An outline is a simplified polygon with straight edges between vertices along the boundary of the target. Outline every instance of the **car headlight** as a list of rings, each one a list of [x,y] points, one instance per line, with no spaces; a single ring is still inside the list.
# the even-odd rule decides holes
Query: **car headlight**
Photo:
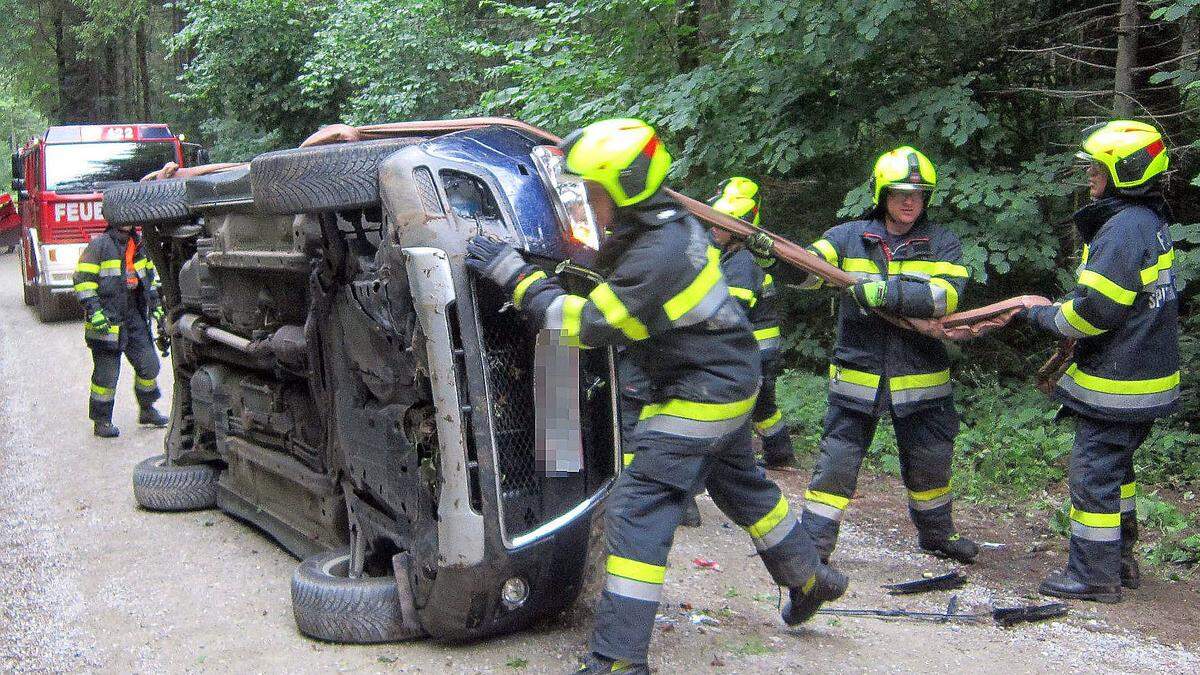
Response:
[[[588,201],[586,185],[582,178],[566,171],[564,153],[556,146],[537,146],[530,153],[539,174],[549,191],[566,236],[571,240],[595,250],[599,248],[600,236],[594,214]]]

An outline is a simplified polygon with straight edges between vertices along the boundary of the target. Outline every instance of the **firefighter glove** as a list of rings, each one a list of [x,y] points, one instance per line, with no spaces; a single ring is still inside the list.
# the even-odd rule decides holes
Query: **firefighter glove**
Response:
[[[745,246],[756,258],[763,259],[768,259],[773,257],[775,244],[771,237],[763,232],[754,232],[747,237],[745,241]]]
[[[506,287],[515,280],[528,265],[521,256],[509,245],[500,241],[477,235],[469,239],[465,260],[467,267],[501,287]]]
[[[102,310],[96,310],[90,317],[88,320],[88,326],[94,331],[104,333],[108,331],[111,326],[111,322],[109,320],[104,314]]]
[[[885,281],[860,281],[850,288],[850,290],[857,304],[864,309],[873,309],[885,306],[887,294],[887,285]]]
[[[151,315],[153,319],[161,325],[162,321],[165,317],[165,313],[161,305],[154,305],[151,311]]]

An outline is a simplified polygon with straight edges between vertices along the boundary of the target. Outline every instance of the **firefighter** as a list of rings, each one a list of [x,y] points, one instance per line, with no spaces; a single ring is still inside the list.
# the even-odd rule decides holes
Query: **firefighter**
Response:
[[[155,409],[154,402],[161,396],[156,380],[160,368],[147,317],[161,318],[163,311],[159,300],[157,275],[153,264],[144,254],[139,236],[131,225],[110,226],[90,242],[81,255],[74,274],[74,289],[85,311],[85,340],[92,352],[93,372],[90,385],[89,416],[94,424],[94,435],[105,438],[118,437],[119,429],[111,422],[122,352],[134,369],[134,391],[139,407],[138,423],[160,427],[165,426],[169,420]]]
[[[791,465],[795,458],[789,431],[776,404],[775,383],[780,352],[781,334],[775,307],[776,290],[773,277],[757,264],[753,255],[739,243],[732,242],[729,232],[715,227],[710,229],[711,236],[721,251],[721,267],[729,285],[730,292],[745,309],[757,342],[762,370],[762,381],[752,418],[754,430],[762,439],[763,461],[767,468],[779,468]],[[747,177],[732,177],[723,184],[720,194],[709,202],[715,209],[759,226],[760,216],[759,186]]]
[[[951,514],[951,462],[959,421],[953,400],[947,351],[940,341],[894,326],[872,311],[879,310],[906,317],[931,318],[955,312],[969,273],[961,263],[961,243],[953,233],[928,221],[926,207],[937,180],[934,164],[922,153],[907,145],[883,154],[875,163],[872,181],[873,207],[866,218],[832,227],[808,251],[858,278],[840,302],[837,340],[830,369],[829,401],[818,458],[805,498],[802,521],[826,562],[833,553],[842,519],[854,493],[862,461],[882,415],[889,413],[898,442],[902,476],[908,492],[909,513],[917,530],[919,546],[928,553],[970,564],[978,553],[978,545],[956,533]],[[815,275],[797,277],[795,272],[775,263],[776,277],[804,288],[819,288],[824,282]],[[773,241],[763,233],[755,233],[746,244],[761,260],[768,261],[773,253]]]
[[[1076,340],[1074,360],[1055,385],[1052,396],[1075,421],[1076,433],[1069,466],[1071,539],[1066,570],[1051,574],[1039,587],[1043,595],[1119,603],[1122,586],[1133,589],[1140,585],[1140,571],[1134,552],[1137,535],[1133,454],[1148,435],[1154,420],[1175,411],[1179,397],[1178,308],[1168,212],[1158,183],[1169,162],[1160,133],[1153,126],[1133,121],[1113,121],[1086,129],[1080,157],[1089,161],[1088,184],[1092,202],[1074,214],[1074,222],[1085,244],[1076,287],[1062,302],[1022,313],[1034,326],[1058,336]]]
[[[672,159],[651,127],[637,119],[614,119],[594,123],[571,134],[561,142],[566,170],[585,179],[590,199],[602,211],[615,207],[614,226],[599,250],[597,267],[606,279],[585,297],[566,293],[555,278],[529,264],[509,246],[480,236],[470,240],[465,264],[510,293],[514,304],[537,326],[559,331],[561,341],[584,348],[623,345],[630,366],[642,371],[653,393],[625,447],[635,455],[614,486],[606,507],[607,581],[597,608],[594,633],[580,672],[647,672],[646,659],[673,536],[689,497],[703,485],[721,510],[748,532],[774,581],[790,590],[782,619],[792,626],[811,617],[822,602],[840,597],[847,585],[846,577],[819,562],[811,541],[779,489],[755,463],[750,444],[750,417],[760,379],[757,352],[747,320],[729,294],[718,257],[699,222],[661,188]]]

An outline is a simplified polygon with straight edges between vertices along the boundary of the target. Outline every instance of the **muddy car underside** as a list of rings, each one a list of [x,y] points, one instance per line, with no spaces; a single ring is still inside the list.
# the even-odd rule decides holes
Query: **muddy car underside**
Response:
[[[123,186],[105,193],[109,218],[139,221],[161,277],[173,335],[174,398],[163,467],[209,467],[220,508],[259,527],[300,559],[345,551],[341,562],[324,565],[332,577],[392,580],[400,626],[377,640],[424,634],[451,640],[471,639],[517,629],[569,605],[581,586],[592,515],[619,468],[613,362],[609,350],[579,352],[577,414],[582,453],[577,471],[544,471],[537,439],[535,333],[492,287],[476,285],[460,264],[467,237],[483,232],[509,241],[551,271],[572,254],[529,153],[539,140],[512,128],[488,128],[283,151],[258,157],[249,165],[207,175]],[[585,294],[593,281],[566,270],[566,282]]]

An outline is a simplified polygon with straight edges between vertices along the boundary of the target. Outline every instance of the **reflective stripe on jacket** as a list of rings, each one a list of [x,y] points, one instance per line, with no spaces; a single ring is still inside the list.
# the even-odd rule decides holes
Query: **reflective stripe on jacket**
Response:
[[[1116,197],[1097,201],[1074,214],[1077,226],[1087,244],[1075,287],[1063,301],[1051,307],[1037,308],[1029,314],[1036,325],[1058,335],[1077,339],[1074,361],[1053,390],[1055,398],[1069,408],[1087,416],[1112,421],[1148,421],[1172,413],[1179,405],[1178,299],[1173,267],[1174,251],[1167,221],[1149,204],[1142,204]]]
[[[584,348],[623,344],[622,364],[638,373],[648,391],[633,396],[648,403],[641,412],[640,428],[695,438],[716,438],[748,421],[759,383],[760,371],[758,349],[747,320],[730,295],[716,249],[697,220],[679,203],[661,192],[637,206],[617,209],[617,222],[598,255],[605,279],[585,297],[566,293],[552,277],[539,270],[528,274],[515,285],[513,301],[543,327],[559,330],[564,341]]]
[[[894,248],[890,247],[884,223],[878,219],[853,221],[833,227],[807,249],[815,255],[859,279],[887,280],[886,311],[901,316],[927,318],[942,316],[956,311],[970,272],[961,264],[961,243],[955,234],[922,218]],[[872,312],[861,309],[847,293],[840,298],[838,333],[830,373],[830,403],[867,413],[874,412],[879,386],[886,380],[894,412],[902,417],[930,406],[952,394],[949,357],[941,341],[892,325]],[[776,277],[804,288],[817,288],[824,284],[816,275],[804,275],[778,263],[771,268]]]
[[[781,333],[775,304],[778,293],[772,274],[767,273],[756,263],[753,255],[744,248],[736,247],[721,253],[720,264],[728,284],[730,293],[744,309],[751,325],[765,372],[773,366],[779,355],[781,344]]]
[[[112,325],[108,331],[101,333],[94,331],[85,323],[85,337],[90,344],[98,343],[113,346],[119,343],[121,326],[127,326],[135,318],[145,321],[148,310],[158,303],[158,277],[153,263],[145,256],[140,239],[135,236],[133,256],[126,256],[126,239],[110,229],[92,239],[80,256],[73,278],[75,293],[85,309],[85,320],[101,309]]]

